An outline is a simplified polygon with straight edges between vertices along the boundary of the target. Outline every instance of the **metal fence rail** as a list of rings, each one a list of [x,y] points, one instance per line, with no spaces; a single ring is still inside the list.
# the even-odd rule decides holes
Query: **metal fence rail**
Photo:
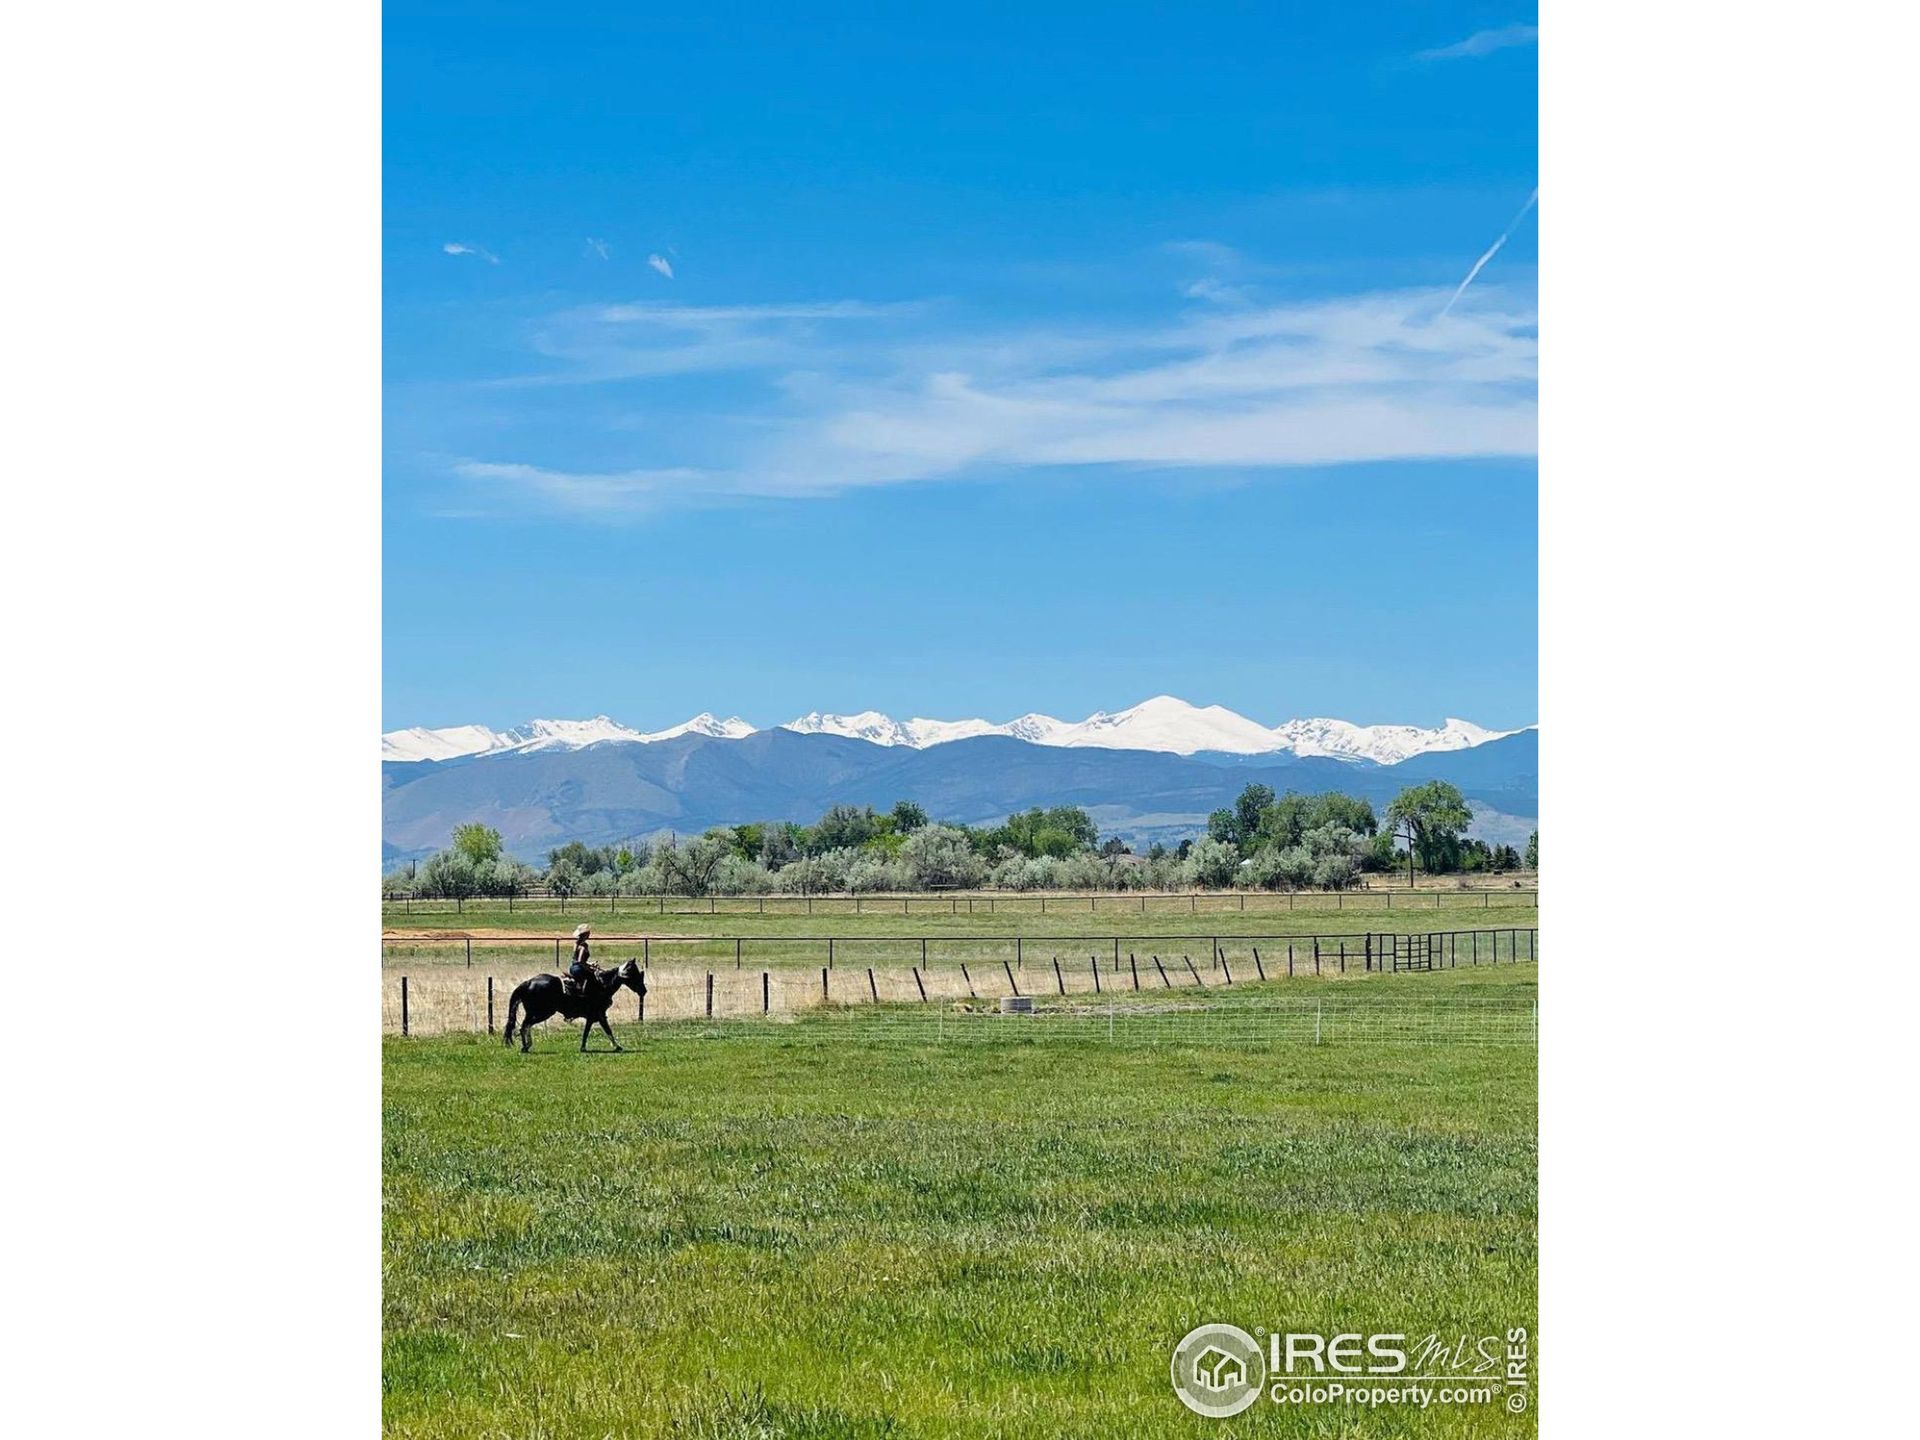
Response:
[[[1422,932],[1354,932],[1234,934],[987,935],[969,932],[918,935],[842,934],[752,936],[597,934],[593,942],[601,964],[631,957],[643,966],[696,964],[719,969],[913,967],[925,972],[961,966],[1010,966],[1019,973],[1054,962],[1107,979],[1134,972],[1155,956],[1170,962],[1192,959],[1211,973],[1239,965],[1251,979],[1331,971],[1453,968],[1534,958],[1538,932],[1536,927],[1481,927]],[[571,951],[572,935],[386,936],[381,939],[383,965],[445,965],[561,969]],[[1406,950],[1411,938],[1419,943],[1418,955]]]
[[[644,998],[625,990],[615,997],[612,1018],[623,1023],[768,1019],[825,1008],[909,1005],[960,1015],[991,1009],[1001,997],[1022,996],[1068,1005],[1125,1002],[1120,1013],[1139,1015],[1141,1003],[1178,1010],[1250,984],[1319,976],[1404,973],[1538,962],[1537,930],[1513,930],[1275,937],[1285,942],[1262,953],[1258,937],[1221,937],[1208,956],[1191,937],[1147,937],[1173,943],[1163,948],[1095,951],[1082,957],[1056,946],[1043,954],[950,956],[938,964],[931,947],[913,962],[718,966],[695,955],[688,964],[651,955]],[[485,964],[479,969],[444,964],[382,976],[382,1029],[404,1035],[483,1031],[496,1034],[504,1024],[512,989],[535,968],[525,965],[506,974]]]
[[[1397,910],[1491,909],[1498,905],[1537,906],[1538,887],[1488,887],[1445,889],[1354,889],[1343,891],[1077,892],[1003,892],[793,895],[787,894],[687,897],[634,895],[553,897],[537,896],[425,899],[385,893],[382,907],[400,916],[467,915],[493,908],[509,913],[552,913],[565,916],[629,915],[962,915],[1009,913],[1247,913],[1302,910]]]

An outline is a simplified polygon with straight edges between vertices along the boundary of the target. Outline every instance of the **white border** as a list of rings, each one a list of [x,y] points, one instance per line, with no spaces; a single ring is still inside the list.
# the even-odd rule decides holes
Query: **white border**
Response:
[[[311,978],[365,963],[374,914],[365,876],[378,816],[369,738],[378,731],[378,25],[372,6],[33,7],[12,18],[7,57],[9,354],[15,359],[4,588],[14,656],[7,802],[35,828],[9,842],[14,1026],[7,1037],[11,1216],[5,1333],[22,1433],[364,1434],[377,1424],[378,1082],[372,993]],[[1785,10],[1624,3],[1547,6],[1543,21],[1543,704],[1550,961],[1543,1015],[1545,1305],[1537,1349],[1545,1434],[1870,1434],[1897,1382],[1852,1357],[1904,1353],[1899,1265],[1907,1240],[1909,965],[1904,929],[1905,771],[1911,556],[1911,278],[1911,11],[1864,4]],[[99,877],[45,901],[43,875]],[[316,897],[288,930],[288,881]],[[237,834],[280,838],[236,855]]]
[[[10,15],[2,96],[10,157],[5,247],[11,380],[5,592],[13,675],[7,735],[10,887],[9,913],[7,1354],[14,1387],[8,1427],[18,1434],[371,1435],[379,1425],[379,1085],[375,990],[329,977],[371,971],[379,665],[379,36],[377,7],[189,3],[27,7]]]

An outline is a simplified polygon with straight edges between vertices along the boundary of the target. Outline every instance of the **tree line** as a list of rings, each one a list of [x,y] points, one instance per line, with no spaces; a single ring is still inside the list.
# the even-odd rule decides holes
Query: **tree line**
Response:
[[[989,827],[937,823],[914,801],[902,800],[887,811],[836,804],[811,825],[781,821],[715,826],[698,835],[633,840],[596,847],[573,841],[550,850],[543,868],[506,854],[499,831],[479,823],[458,826],[447,846],[416,866],[383,877],[385,893],[430,898],[507,897],[538,889],[565,896],[873,893],[987,887],[1004,890],[1344,889],[1365,874],[1415,866],[1430,873],[1466,873],[1537,869],[1537,830],[1523,855],[1464,835],[1472,815],[1456,787],[1436,780],[1403,791],[1378,818],[1369,800],[1338,793],[1277,796],[1267,785],[1249,784],[1232,805],[1211,814],[1205,834],[1170,848],[1156,842],[1140,854],[1118,837],[1103,839],[1087,811],[1076,806],[1035,807]]]

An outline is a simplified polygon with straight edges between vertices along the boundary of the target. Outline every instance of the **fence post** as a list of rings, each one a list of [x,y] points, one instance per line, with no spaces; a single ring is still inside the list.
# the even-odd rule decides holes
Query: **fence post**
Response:
[[[918,967],[911,967],[916,984],[922,1003],[926,1003],[927,997],[920,971]]]
[[[926,938],[922,936],[921,943],[921,950],[922,954],[921,967],[926,969],[928,962],[928,942]]]
[[[1314,971],[1317,978],[1321,973],[1321,964],[1320,949],[1317,935],[1313,939],[1313,949]]]
[[[1230,986],[1233,982],[1229,965],[1224,954],[1222,952],[1218,957],[1218,962],[1225,976],[1226,984]]]
[[[1128,961],[1132,979],[1132,987],[1137,992],[1140,987],[1136,960],[1133,952],[1128,952]]]
[[[770,1013],[770,973],[763,969],[763,1015]]]
[[[714,978],[710,969],[706,974],[706,1016],[711,1020],[713,1013]]]
[[[1200,978],[1189,956],[1183,955],[1183,960],[1195,980],[1197,986],[1204,988],[1204,983]]]
[[[821,972],[822,1000],[823,1004],[828,1002],[830,998],[828,981],[829,977],[827,967],[822,967]]]
[[[834,937],[828,937],[828,969],[832,968],[834,963]]]
[[[1294,975],[1294,951],[1293,942],[1290,940],[1287,947],[1287,975],[1290,980]]]
[[[493,976],[488,976],[486,989],[487,997],[487,1032],[490,1036],[494,1031],[494,980]]]
[[[1163,988],[1171,988],[1171,983],[1161,962],[1156,954],[1151,957],[1163,983]]]
[[[641,988],[636,996],[636,1023],[644,1024],[645,1018],[646,996],[646,988],[644,975]]]
[[[466,967],[471,969],[472,949],[472,942],[471,938],[467,938],[465,942],[465,949]]]
[[[976,997],[976,992],[965,962],[960,962],[960,967],[971,998]]]
[[[1006,972],[1012,995],[1017,996],[1021,994],[1011,965],[1003,960],[1003,968]]]
[[[1090,957],[1090,964],[1093,981],[1096,994],[1103,993],[1098,970],[1098,959],[1096,955]]]
[[[735,941],[736,955],[736,970],[741,969],[741,959],[742,941],[740,937],[736,937]]]
[[[403,975],[400,980],[402,1031],[403,1037],[410,1034],[408,978]]]
[[[875,980],[873,967],[868,967],[867,972],[869,980],[871,997],[874,1003],[878,1004],[877,987]]]
[[[1345,974],[1346,968],[1345,941],[1343,937],[1339,943],[1339,969],[1341,974]]]
[[[1057,955],[1052,958],[1052,964],[1056,974],[1056,979],[1058,991],[1061,995],[1065,994],[1063,978]]]
[[[1023,937],[1016,936],[1016,961],[1022,971],[1024,971],[1023,946]]]
[[[1263,983],[1266,979],[1264,972],[1264,967],[1257,946],[1252,947],[1252,953],[1256,968],[1257,975]]]

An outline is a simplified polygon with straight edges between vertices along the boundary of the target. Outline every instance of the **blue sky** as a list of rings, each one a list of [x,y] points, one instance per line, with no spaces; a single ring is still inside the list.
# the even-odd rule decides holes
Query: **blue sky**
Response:
[[[1167,692],[1274,723],[1298,715],[1431,723],[1453,714],[1503,728],[1536,719],[1535,235],[1537,62],[1530,9],[1474,5],[1096,5],[567,7],[390,4],[385,9],[384,706],[386,728],[605,713],[653,729],[708,709],[768,725],[814,709],[1002,720],[1033,709],[1072,719]]]

